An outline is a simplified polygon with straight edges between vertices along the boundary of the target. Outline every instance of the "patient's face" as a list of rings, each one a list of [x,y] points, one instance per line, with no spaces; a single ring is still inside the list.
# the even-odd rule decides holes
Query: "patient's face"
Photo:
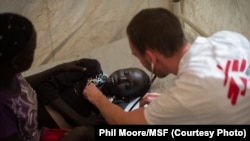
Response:
[[[144,75],[139,69],[135,68],[124,68],[126,69],[121,69],[114,72],[109,76],[108,81],[107,81],[113,92],[119,96],[126,96],[131,94],[132,93],[137,92],[143,87],[147,87],[147,81],[148,83],[147,77],[146,79]]]

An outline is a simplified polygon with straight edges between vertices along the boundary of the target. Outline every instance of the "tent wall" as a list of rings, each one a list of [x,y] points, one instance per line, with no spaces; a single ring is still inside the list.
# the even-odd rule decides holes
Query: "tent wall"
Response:
[[[210,35],[219,30],[231,30],[239,32],[246,36],[250,39],[250,13],[249,9],[250,5],[250,0],[0,0],[0,12],[13,12],[21,14],[31,19],[35,26],[38,33],[37,48],[35,54],[35,59],[32,68],[45,64],[58,61],[66,60],[70,58],[74,58],[88,52],[95,50],[95,49],[113,42],[117,41],[126,37],[125,31],[128,23],[133,16],[139,11],[144,8],[153,7],[162,7],[167,8],[181,15],[186,19],[202,30],[206,35]],[[188,34],[194,39],[198,34],[186,24],[183,25]]]
[[[180,12],[186,17],[193,23],[209,35],[211,35],[215,32],[219,31],[220,30],[229,30],[239,32],[246,36],[249,40],[250,38],[250,1],[248,0],[180,0],[181,4]],[[198,36],[193,32],[194,31],[187,26],[185,30],[193,36],[194,37]]]
[[[26,16],[31,19],[35,26],[38,33],[37,47],[35,55],[35,59],[32,67],[33,67],[60,60],[65,60],[74,57],[79,56],[83,53],[109,43],[120,39],[126,36],[125,31],[127,25],[130,19],[141,9],[149,7],[160,7],[169,8],[169,0],[0,0],[0,12],[15,12]]]

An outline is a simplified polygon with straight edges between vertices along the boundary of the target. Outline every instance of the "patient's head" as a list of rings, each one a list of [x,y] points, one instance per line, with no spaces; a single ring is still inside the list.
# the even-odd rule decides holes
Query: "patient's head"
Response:
[[[150,81],[149,77],[146,72],[138,68],[123,68],[125,69],[120,69],[115,71],[110,75],[109,76],[105,85],[107,86],[109,90],[109,94],[107,92],[107,95],[113,95],[124,97],[135,97],[143,95],[149,90],[150,85]]]

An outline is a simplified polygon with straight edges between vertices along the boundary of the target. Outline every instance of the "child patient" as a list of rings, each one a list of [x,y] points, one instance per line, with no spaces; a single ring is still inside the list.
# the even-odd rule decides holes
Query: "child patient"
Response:
[[[112,74],[107,77],[103,72],[100,64],[97,60],[93,59],[88,59],[84,58],[86,59],[78,65],[83,67],[84,72],[76,71],[61,72],[54,75],[49,78],[39,85],[36,89],[38,95],[39,107],[38,120],[39,118],[40,127],[46,126],[52,128],[58,126],[52,118],[44,108],[44,105],[48,105],[61,114],[67,122],[73,127],[81,125],[91,125],[104,124],[106,123],[95,106],[91,104],[88,100],[83,97],[82,92],[85,86],[90,82],[95,83],[98,88],[108,97],[115,103],[119,106],[124,109],[131,101],[138,97],[142,96],[149,90],[150,84],[150,80],[148,75],[142,70],[138,68],[125,68],[116,70]]]

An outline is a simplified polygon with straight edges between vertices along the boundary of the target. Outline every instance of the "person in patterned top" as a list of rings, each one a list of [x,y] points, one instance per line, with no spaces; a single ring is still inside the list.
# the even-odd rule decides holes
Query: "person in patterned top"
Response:
[[[46,130],[39,130],[37,116],[37,102],[36,93],[33,88],[37,87],[44,79],[60,71],[69,71],[74,70],[83,71],[83,67],[77,65],[80,60],[60,64],[53,68],[26,78],[22,77],[22,73],[30,68],[32,64],[34,56],[34,52],[36,47],[36,31],[31,21],[24,16],[12,13],[1,13],[0,16],[0,116],[0,140],[5,141],[9,140],[16,141],[49,141],[49,133],[55,133],[54,135],[58,133],[64,133],[59,130],[55,132],[46,128]],[[80,127],[66,133],[67,135],[60,136],[61,140],[77,141],[83,140],[83,133],[87,127]],[[45,139],[43,135],[46,135]]]

